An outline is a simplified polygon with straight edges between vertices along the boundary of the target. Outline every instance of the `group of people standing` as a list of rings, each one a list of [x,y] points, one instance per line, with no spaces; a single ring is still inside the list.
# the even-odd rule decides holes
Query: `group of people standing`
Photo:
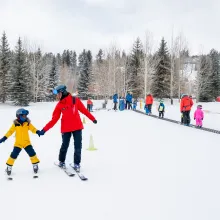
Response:
[[[181,117],[181,124],[185,124],[183,125],[189,126],[191,121],[190,119],[190,115],[191,109],[194,103],[191,95],[189,96],[185,94],[184,93],[181,97],[180,107]],[[130,109],[136,110],[138,100],[137,99],[133,99],[132,94],[133,93],[128,92],[126,96],[126,98],[122,97],[119,98],[119,110]],[[198,105],[196,110],[194,113],[194,120],[196,120],[196,126],[200,127],[201,128],[202,126],[202,122],[204,117],[204,113],[202,110],[202,105]],[[147,94],[145,101],[145,105],[144,108],[145,112],[149,115],[152,114],[152,107],[154,100],[152,94]],[[158,111],[160,119],[164,117],[165,109],[165,105],[162,99],[159,102]],[[113,97],[113,101],[114,105],[113,109],[117,111],[118,99],[118,94],[114,94]]]
[[[134,99],[133,104],[133,108],[132,106],[132,102],[133,98],[132,93],[128,92],[127,93],[127,94],[125,98],[124,97],[120,97],[118,98],[118,94],[116,92],[113,96],[113,101],[114,105],[113,109],[116,111],[119,108],[120,111],[123,111],[125,109],[131,109],[135,108],[136,110],[137,103],[137,99]],[[118,104],[118,99],[119,99],[119,107]]]

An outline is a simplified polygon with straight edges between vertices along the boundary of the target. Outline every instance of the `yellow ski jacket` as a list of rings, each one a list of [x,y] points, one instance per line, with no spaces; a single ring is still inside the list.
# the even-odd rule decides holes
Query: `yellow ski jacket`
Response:
[[[15,141],[14,146],[21,148],[24,148],[31,144],[28,131],[30,130],[32,133],[36,133],[37,129],[31,124],[29,118],[28,121],[21,124],[16,120],[15,120],[13,124],[6,134],[5,133],[5,137],[10,137],[15,131]]]

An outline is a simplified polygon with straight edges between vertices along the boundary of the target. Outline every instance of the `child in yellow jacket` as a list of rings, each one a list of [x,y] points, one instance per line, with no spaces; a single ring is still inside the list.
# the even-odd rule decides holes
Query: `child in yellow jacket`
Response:
[[[33,164],[33,167],[34,173],[38,173],[38,163],[40,162],[31,144],[28,132],[29,130],[33,133],[35,133],[39,135],[44,135],[32,125],[29,119],[27,116],[29,113],[29,111],[22,108],[23,109],[18,109],[16,112],[16,118],[13,123],[13,124],[4,137],[0,139],[0,143],[4,142],[4,141],[8,138],[15,132],[15,141],[13,150],[11,154],[6,163],[7,164],[6,173],[11,176],[12,167],[19,154],[23,148],[29,156],[32,164]]]

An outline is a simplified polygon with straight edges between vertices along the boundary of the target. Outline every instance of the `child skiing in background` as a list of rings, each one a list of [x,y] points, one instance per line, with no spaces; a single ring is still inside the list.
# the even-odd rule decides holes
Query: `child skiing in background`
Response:
[[[162,117],[164,117],[165,108],[165,104],[164,106],[163,100],[161,100],[158,108],[159,116],[160,117],[164,118]]]
[[[23,148],[29,156],[32,164],[33,164],[33,167],[34,173],[38,173],[38,163],[40,162],[31,144],[28,132],[29,130],[33,133],[39,134],[38,135],[38,136],[42,135],[39,130],[36,129],[31,123],[29,119],[27,116],[29,113],[29,111],[24,109],[18,109],[16,112],[16,118],[13,123],[13,124],[9,130],[5,135],[4,137],[0,139],[0,143],[4,142],[7,138],[9,138],[15,131],[15,141],[13,150],[11,154],[6,163],[7,165],[6,171],[7,175],[11,176],[12,167],[19,154]]]
[[[202,121],[204,118],[204,112],[202,110],[202,105],[198,105],[197,108],[197,109],[194,113],[194,120],[196,120],[196,126],[201,128],[202,126]]]
[[[90,98],[88,98],[87,103],[87,109],[90,113],[92,111],[93,103]]]

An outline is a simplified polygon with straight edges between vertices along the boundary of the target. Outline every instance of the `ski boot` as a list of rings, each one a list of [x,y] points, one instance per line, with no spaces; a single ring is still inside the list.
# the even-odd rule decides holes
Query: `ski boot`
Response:
[[[12,171],[12,166],[7,165],[5,172],[6,172],[8,176],[10,176]]]
[[[35,174],[37,174],[39,169],[38,166],[38,164],[33,164],[33,170]]]
[[[76,164],[74,164],[73,168],[76,172],[80,172],[80,165]]]
[[[63,169],[65,170],[66,168],[65,162],[60,162],[60,160],[58,166]]]

